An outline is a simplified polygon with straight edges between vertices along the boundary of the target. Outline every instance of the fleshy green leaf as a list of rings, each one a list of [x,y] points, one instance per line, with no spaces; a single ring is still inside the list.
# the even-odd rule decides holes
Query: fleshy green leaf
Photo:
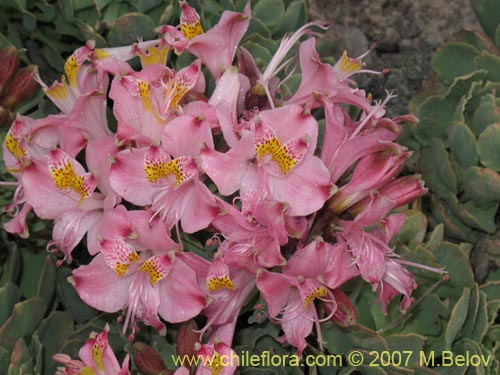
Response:
[[[66,279],[71,275],[71,270],[67,267],[64,266],[57,269],[57,296],[66,309],[70,311],[76,322],[76,323],[80,324],[88,321],[97,315],[97,311],[83,302],[76,292],[74,288]]]
[[[45,314],[46,306],[43,300],[37,297],[35,297],[19,303],[14,306],[14,311],[7,321],[0,327],[0,345],[8,349],[12,349],[18,338],[32,334],[38,326],[44,315]]]
[[[6,283],[0,290],[0,325],[4,323],[11,314],[13,310],[14,306],[20,299],[20,294],[18,289],[16,285],[10,282]]]
[[[296,30],[307,22],[307,10],[305,2],[302,0],[295,0],[289,4],[281,21],[276,28],[275,33],[282,34],[292,31]]]
[[[438,138],[443,139],[447,136],[448,128],[452,122],[455,105],[452,101],[448,101],[436,96],[430,96],[422,102],[422,103],[416,110],[416,115],[419,119],[419,121],[412,129],[417,140],[424,145],[428,145],[433,138]]]
[[[11,363],[8,370],[7,375],[12,375],[29,374],[33,373],[33,363],[29,349],[26,344],[23,338],[19,338],[16,342],[13,349],[11,356]]]
[[[476,139],[473,133],[465,123],[461,122],[455,122],[450,127],[448,131],[448,140],[451,151],[453,155],[464,167],[468,167],[477,165],[476,144]]]
[[[500,201],[500,174],[486,168],[472,167],[464,171],[463,178],[463,186],[465,194],[476,203],[486,206],[491,205],[499,201]]]
[[[41,271],[39,280],[37,284],[38,285],[37,296],[43,299],[48,306],[54,294],[56,285],[56,266],[54,262],[53,258],[50,254],[46,254],[45,261],[43,267]]]
[[[433,58],[433,66],[440,79],[447,84],[451,84],[456,77],[464,76],[474,72],[477,68],[474,63],[475,58],[479,52],[475,47],[464,43],[448,43],[439,49],[435,54]]]
[[[271,27],[279,25],[285,13],[285,6],[282,0],[260,0],[253,9],[253,17],[254,17],[262,21],[267,27]]]
[[[487,35],[493,40],[495,40],[495,31],[499,25],[500,15],[500,8],[496,0],[471,0],[470,2],[482,27]]]
[[[419,162],[419,166],[427,183],[434,193],[441,197],[446,196],[447,191],[456,194],[457,192],[457,178],[448,159],[448,153],[443,142],[437,139],[433,139],[430,143],[428,147],[423,148],[421,154],[421,159]]]
[[[409,243],[411,239],[419,242],[423,241],[426,233],[427,227],[427,219],[425,215],[421,212],[417,210],[407,210],[403,212],[406,216],[406,219],[402,229],[401,229],[394,240],[404,243]]]
[[[444,298],[449,298],[453,301],[458,300],[462,295],[462,291],[466,288],[471,289],[474,285],[474,276],[468,256],[461,250],[459,246],[448,242],[442,242],[433,252],[440,264],[443,265],[448,273],[449,280],[436,289],[435,293]]]
[[[495,96],[492,94],[488,94],[481,97],[480,102],[478,107],[474,113],[470,122],[471,128],[477,137],[490,125],[496,123],[500,123],[500,111],[495,102]]]
[[[74,331],[73,319],[68,312],[56,311],[52,311],[50,315],[45,319],[41,323],[35,334],[43,345],[44,349],[44,373],[49,374],[55,373],[56,368],[56,364],[52,359],[53,354],[57,354],[69,337]]]
[[[118,18],[111,24],[108,38],[110,46],[120,46],[130,44],[136,42],[139,38],[143,38],[144,40],[153,39],[155,36],[154,30],[155,26],[154,22],[146,15],[138,13],[129,13]]]
[[[466,319],[467,315],[468,308],[470,296],[470,288],[464,288],[462,296],[460,298],[453,308],[446,330],[445,337],[446,346],[446,350],[451,350],[452,345],[454,341],[462,327]]]
[[[389,346],[389,350],[395,352],[399,352],[399,356],[401,356],[401,363],[404,364],[404,367],[410,366],[415,364],[419,364],[419,356],[416,354],[423,350],[423,346],[425,342],[425,337],[417,334],[394,334],[386,337],[385,338]],[[411,356],[407,357],[404,353],[405,351],[411,353]],[[408,359],[408,362],[405,360]]]
[[[482,132],[478,140],[476,148],[481,162],[486,167],[498,172],[500,171],[500,123],[489,125],[483,132]]]

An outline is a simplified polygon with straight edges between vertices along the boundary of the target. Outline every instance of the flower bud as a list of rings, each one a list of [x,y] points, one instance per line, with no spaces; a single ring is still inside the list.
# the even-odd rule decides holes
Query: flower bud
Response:
[[[10,125],[14,120],[15,119],[15,115],[12,111],[7,108],[3,107],[0,103],[0,126],[6,125]]]
[[[354,308],[352,304],[347,295],[343,292],[337,289],[332,291],[335,299],[336,303],[330,302],[324,302],[325,309],[329,315],[333,312],[332,319],[334,322],[343,327],[353,326],[356,322],[356,318]]]
[[[12,82],[8,91],[3,99],[3,106],[7,108],[13,109],[21,103],[32,96],[38,85],[38,84],[33,78],[37,71],[37,67],[35,65],[31,65],[20,70]]]
[[[18,68],[20,63],[18,51],[14,46],[9,46],[0,50],[0,77],[2,77],[0,81],[0,98],[8,90],[9,84],[14,76]]]
[[[137,342],[133,345],[134,361],[140,372],[146,375],[157,375],[167,370],[162,359],[158,352],[150,346],[142,342]]]

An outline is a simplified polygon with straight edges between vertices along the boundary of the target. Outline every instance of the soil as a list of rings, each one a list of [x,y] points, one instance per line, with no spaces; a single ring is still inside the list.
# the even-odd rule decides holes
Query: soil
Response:
[[[386,95],[385,90],[391,91],[398,96],[389,102],[387,109],[389,115],[396,115],[408,113],[408,103],[421,89],[423,80],[432,72],[432,53],[444,42],[451,41],[456,33],[462,29],[481,30],[468,0],[309,0],[310,19],[334,23],[329,32],[332,37],[338,38],[340,42],[337,50],[332,51],[333,56],[339,56],[345,48],[350,56],[356,57],[362,54],[375,43],[375,49],[364,59],[367,69],[379,71],[390,68],[390,73],[377,75],[366,74],[355,76],[359,86],[372,93],[374,98],[383,99]]]

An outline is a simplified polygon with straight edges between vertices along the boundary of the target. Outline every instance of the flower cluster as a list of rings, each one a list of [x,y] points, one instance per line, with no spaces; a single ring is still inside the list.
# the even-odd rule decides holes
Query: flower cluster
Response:
[[[71,262],[73,249],[84,239],[93,261],[74,270],[71,281],[82,299],[93,308],[109,313],[124,311],[124,332],[142,322],[165,334],[167,323],[180,323],[202,314],[207,320],[200,333],[200,355],[230,350],[239,313],[252,290],[259,290],[269,319],[281,325],[284,334],[279,340],[294,345],[301,356],[314,324],[321,344],[320,322],[332,319],[342,325],[354,324],[354,308],[340,287],[351,278],[360,277],[375,289],[383,311],[394,296],[401,296],[401,310],[409,308],[416,281],[388,244],[404,223],[404,215],[391,212],[426,192],[418,176],[397,177],[409,153],[394,141],[401,129],[400,122],[414,120],[410,115],[392,119],[384,117],[386,101],[376,102],[350,80],[351,75],[366,71],[361,58],[349,58],[345,52],[333,66],[320,61],[311,29],[323,27],[311,22],[284,39],[265,70],[261,71],[248,51],[238,45],[249,25],[251,14],[249,6],[241,13],[226,11],[214,27],[204,33],[197,11],[182,2],[180,25],[159,27],[160,38],[117,48],[98,48],[91,42],[75,51],[66,62],[63,79],[48,87],[39,79],[44,91],[62,113],[35,120],[20,116],[14,121],[3,145],[4,161],[16,180],[14,199],[8,210],[13,217],[4,229],[27,237],[26,215],[32,210],[38,217],[54,221],[52,247],[62,252],[66,261]],[[291,64],[290,53],[296,46],[302,82],[291,96],[282,95],[280,74]],[[217,249],[213,256],[202,257],[183,248],[183,239],[190,237],[204,238]],[[166,65],[169,53],[194,55],[193,63],[176,71]],[[137,72],[127,62],[138,55],[143,68]],[[106,116],[108,99],[112,99],[113,125]],[[215,81],[215,90],[207,92],[207,79]],[[348,105],[359,110],[355,119],[349,115]],[[324,112],[324,126],[319,126],[316,114]],[[209,371],[201,366],[198,373]]]

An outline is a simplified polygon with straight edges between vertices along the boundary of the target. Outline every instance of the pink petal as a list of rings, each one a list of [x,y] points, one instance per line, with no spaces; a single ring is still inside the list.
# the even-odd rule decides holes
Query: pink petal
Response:
[[[81,266],[73,271],[73,282],[76,290],[82,300],[89,305],[99,310],[106,312],[113,313],[125,308],[129,297],[129,287],[134,279],[134,275],[119,277],[116,274],[106,263],[102,254],[98,254],[89,265]]]
[[[71,251],[75,248],[92,226],[99,222],[102,216],[102,210],[97,210],[85,211],[75,209],[66,212],[54,220],[53,237],[54,244],[58,249],[64,253],[68,262],[72,261]]]
[[[200,153],[200,147],[204,144],[213,149],[213,142],[211,128],[210,124],[202,119],[189,115],[183,115],[172,119],[164,129],[162,135],[162,146],[168,153],[174,157],[186,156],[197,157]]]
[[[256,285],[266,302],[270,318],[276,318],[283,310],[285,306],[289,301],[293,283],[295,278],[282,274],[271,272],[264,269],[258,271]]]
[[[125,150],[115,155],[115,162],[111,165],[110,178],[110,184],[114,191],[123,197],[128,201],[138,206],[150,205],[153,201],[153,196],[162,188],[148,182],[144,171],[144,162],[146,153],[150,148],[139,148],[141,149]]]
[[[256,122],[261,121],[265,125],[273,129],[276,133],[281,143],[284,144],[289,141],[307,136],[308,150],[310,153],[314,153],[316,148],[318,131],[318,126],[317,122],[310,112],[305,109],[302,105],[294,104],[289,104],[272,109],[259,112],[256,118]]]
[[[228,152],[223,154],[206,147],[201,150],[201,166],[204,171],[218,187],[220,193],[224,195],[230,195],[237,191],[241,184],[248,170],[252,168],[250,161],[255,154],[253,134],[248,133],[232,148]]]
[[[158,308],[158,312],[162,318],[171,323],[179,323],[190,319],[198,315],[205,306],[205,296],[203,292],[199,287],[196,280],[196,273],[180,259],[176,258],[173,262],[170,270],[166,278],[161,281],[159,287],[161,298],[161,302]]]
[[[206,32],[195,37],[190,41],[186,49],[191,53],[200,58],[207,67],[213,77],[217,80],[225,70],[231,67],[238,44],[248,28],[250,21],[250,7],[246,6],[243,13],[238,13],[230,11],[224,11],[218,23],[211,29]]]
[[[312,155],[306,154],[301,162],[297,165],[283,178],[268,175],[268,181],[272,198],[281,202],[286,202],[289,206],[287,214],[291,216],[303,216],[308,215],[320,209],[329,197],[331,192],[330,175],[328,171],[320,159]]]
[[[208,103],[216,108],[216,109],[224,139],[229,146],[231,147],[235,146],[238,140],[238,137],[235,129],[238,123],[237,116],[237,109],[238,97],[240,94],[240,75],[235,67],[226,70],[219,80],[215,89]]]

